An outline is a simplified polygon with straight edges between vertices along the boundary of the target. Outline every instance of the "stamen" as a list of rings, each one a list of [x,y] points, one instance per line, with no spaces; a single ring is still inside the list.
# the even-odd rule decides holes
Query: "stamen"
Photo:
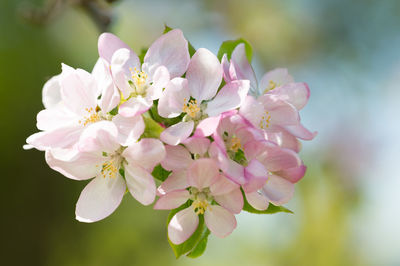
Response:
[[[270,79],[268,87],[265,89],[264,93],[266,93],[271,90],[272,90],[277,87],[278,84],[275,82],[271,80]]]
[[[83,125],[84,126],[88,125],[88,124],[97,122],[101,120],[101,118],[97,110],[99,110],[96,106],[96,110],[91,107],[92,108],[85,108],[85,110],[88,114],[88,115],[83,117],[83,120],[79,120],[78,123]]]
[[[184,102],[186,102],[183,106],[182,111],[183,109],[183,112],[187,113],[191,118],[195,118],[198,112],[201,110],[197,103],[197,100],[191,100],[187,102],[185,97]]]
[[[132,68],[129,68],[129,69],[131,73],[131,77],[137,93],[141,95],[145,93],[145,89],[147,82],[148,75],[143,71],[140,71],[135,68],[132,71]]]
[[[240,139],[235,136],[234,135],[231,139],[230,146],[230,150],[235,151],[233,152],[237,152],[242,146],[241,145]]]
[[[259,126],[261,129],[265,129],[269,128],[271,120],[271,116],[268,111],[265,111],[265,114],[263,115],[259,124]]]
[[[207,208],[210,208],[211,210],[211,207],[207,200],[205,199],[196,199],[192,204],[192,206],[194,210],[197,215],[202,214],[206,211]]]
[[[112,161],[108,161],[104,163],[103,162],[101,173],[103,176],[103,178],[109,177],[111,178],[115,178],[118,171],[118,169],[115,165],[114,162],[115,164],[114,160],[110,160]]]

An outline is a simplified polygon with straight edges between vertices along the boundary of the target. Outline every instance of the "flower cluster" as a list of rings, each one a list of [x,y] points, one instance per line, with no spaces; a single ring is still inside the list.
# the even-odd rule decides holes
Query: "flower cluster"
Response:
[[[308,85],[295,82],[285,69],[277,69],[266,73],[258,83],[248,57],[247,42],[225,42],[221,48],[224,52],[220,59],[206,48],[194,49],[178,29],[169,29],[150,46],[145,54],[139,57],[130,47],[113,34],[103,32],[98,41],[99,58],[91,73],[62,64],[62,73],[50,79],[43,87],[43,103],[46,108],[37,114],[37,127],[40,131],[27,138],[26,149],[33,148],[44,151],[47,165],[69,178],[79,180],[92,179],[83,190],[76,205],[76,219],[83,222],[93,222],[106,218],[116,209],[127,192],[143,205],[151,205],[158,196],[154,209],[172,210],[168,225],[168,237],[173,247],[189,241],[191,246],[186,252],[194,253],[199,242],[210,233],[220,237],[228,236],[236,227],[235,215],[244,210],[252,212],[267,213],[288,210],[281,206],[292,198],[295,184],[304,176],[306,168],[299,156],[300,144],[298,139],[311,140],[317,134],[307,130],[300,122],[299,112],[307,103],[310,93]]]

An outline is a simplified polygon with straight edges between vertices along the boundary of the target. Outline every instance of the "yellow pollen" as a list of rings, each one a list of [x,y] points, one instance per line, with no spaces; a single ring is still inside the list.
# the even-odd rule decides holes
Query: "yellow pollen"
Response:
[[[113,161],[108,161],[104,163],[103,162],[102,167],[101,173],[103,176],[103,178],[109,177],[114,179],[118,171],[118,168],[115,166]]]
[[[231,142],[230,149],[231,150],[235,152],[236,152],[241,148],[241,144],[240,139],[235,136],[231,138]]]
[[[268,91],[272,90],[277,87],[278,84],[275,82],[271,80],[270,79],[268,87],[265,89],[264,93],[268,92]]]
[[[97,111],[97,107],[96,110],[91,107],[92,108],[85,108],[85,110],[88,114],[88,115],[83,117],[83,120],[78,120],[79,124],[82,124],[83,122],[83,126],[85,126],[91,123],[93,123],[97,122],[101,120],[101,118]]]
[[[148,76],[144,71],[140,71],[135,68],[132,71],[132,68],[129,68],[133,82],[136,88],[138,93],[141,93],[145,92],[141,90],[143,90],[143,86],[146,85]]]
[[[186,99],[183,100],[187,103],[185,103],[182,108],[183,112],[187,113],[191,118],[195,118],[197,114],[200,110],[200,108],[197,103],[197,100],[191,100],[187,102],[186,101]]]
[[[263,115],[259,124],[259,126],[261,129],[265,129],[269,128],[271,120],[271,116],[268,111],[265,111],[265,114]]]
[[[211,208],[211,206],[209,205],[208,201],[204,199],[202,200],[196,199],[192,204],[193,209],[194,209],[196,214],[198,215],[200,214],[204,214],[205,210],[208,208],[212,209]]]

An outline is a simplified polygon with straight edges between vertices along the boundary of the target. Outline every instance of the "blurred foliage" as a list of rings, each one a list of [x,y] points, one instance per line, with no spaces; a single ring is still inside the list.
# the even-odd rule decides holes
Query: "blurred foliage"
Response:
[[[354,234],[353,217],[365,202],[360,190],[359,177],[362,166],[367,167],[370,158],[364,158],[365,149],[353,150],[353,143],[359,141],[358,135],[350,139],[342,138],[343,125],[335,126],[330,143],[320,143],[312,153],[307,145],[302,153],[309,168],[306,176],[298,185],[295,197],[289,207],[296,214],[279,214],[267,216],[240,214],[237,230],[227,239],[220,239],[210,236],[207,251],[203,256],[195,260],[184,257],[177,261],[167,242],[165,223],[168,213],[141,206],[128,195],[114,214],[105,220],[94,224],[83,224],[74,220],[75,203],[85,182],[72,181],[49,169],[46,165],[43,152],[21,150],[26,138],[35,131],[35,116],[42,109],[41,88],[46,80],[61,71],[61,62],[90,71],[97,58],[98,27],[83,8],[68,5],[44,27],[29,23],[20,14],[25,7],[43,7],[44,1],[23,1],[1,0],[0,5],[0,90],[2,119],[1,126],[2,147],[1,160],[3,181],[1,226],[2,230],[2,265],[185,265],[374,265],[374,255],[361,250]],[[253,46],[255,61],[268,68],[279,66],[302,66],[315,61],[325,65],[329,58],[336,58],[333,64],[341,66],[347,61],[358,62],[357,70],[374,66],[372,52],[398,30],[400,1],[375,2],[371,0],[285,1],[237,0],[205,1],[126,1],[115,2],[113,30],[139,53],[142,46],[146,46],[163,31],[163,23],[184,29],[185,35],[213,41],[218,36],[218,42],[224,40],[222,33],[232,39],[243,37]],[[319,121],[321,127],[330,121]],[[321,99],[313,97],[310,101],[317,102]],[[324,89],[312,87],[312,91]],[[200,47],[193,41],[195,47]]]

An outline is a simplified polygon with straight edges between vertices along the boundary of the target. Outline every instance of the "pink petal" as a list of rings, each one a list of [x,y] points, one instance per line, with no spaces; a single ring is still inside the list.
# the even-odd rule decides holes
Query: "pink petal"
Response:
[[[216,116],[214,117],[210,117],[206,118],[199,123],[196,128],[196,130],[194,134],[195,137],[207,137],[212,135],[216,130],[219,124],[221,116]]]
[[[257,88],[258,86],[256,77],[254,72],[247,58],[245,48],[245,44],[243,43],[239,43],[241,44],[237,45],[232,53],[231,58],[231,64],[233,64],[235,69],[236,74],[236,78],[239,80],[249,80],[250,82],[250,86],[253,88]]]
[[[160,139],[165,143],[171,145],[177,145],[189,137],[193,130],[194,125],[194,121],[189,121],[187,122],[180,122],[169,127],[164,130],[160,135]]]
[[[116,51],[121,48],[125,48],[130,50],[130,47],[121,40],[116,36],[114,34],[108,33],[103,33],[99,36],[98,43],[98,49],[100,57],[104,58],[107,62],[111,63],[111,59],[115,51]]]
[[[101,166],[106,159],[100,155],[89,153],[79,153],[78,151],[69,149],[53,149],[46,151],[46,156],[45,156],[47,164],[54,170],[60,173],[69,178],[77,180],[84,180],[92,178],[98,175],[101,170]]]
[[[173,171],[178,170],[183,170],[188,168],[189,164],[193,162],[191,155],[187,149],[182,146],[179,145],[175,146],[166,145],[165,147],[166,153],[165,159],[161,162],[162,167],[167,170]]]
[[[132,72],[136,70],[140,72],[140,61],[138,57],[132,50],[124,48],[116,50],[112,57],[111,66],[112,75],[116,86],[117,86],[122,93],[125,98],[128,98],[133,89],[131,87],[127,80],[131,80]]]
[[[97,105],[97,101],[98,93],[97,83],[92,76],[92,75],[81,69],[78,69],[61,77],[60,81],[61,87],[61,93],[63,104],[67,107],[73,112],[77,114],[82,116],[86,116],[87,112],[84,108],[91,108],[95,109]]]
[[[125,178],[129,191],[134,198],[139,202],[144,205],[148,205],[152,203],[155,199],[156,193],[156,188],[155,183],[153,177],[147,170],[142,167],[138,166],[129,163],[124,165],[125,169]]]
[[[192,163],[188,169],[188,183],[192,186],[197,188],[201,190],[202,189],[208,187],[217,181],[219,174],[219,169],[215,162],[211,159],[205,158],[200,159],[196,160]]]
[[[199,48],[196,52],[191,59],[188,68],[186,75],[188,82],[189,89],[193,97],[200,103],[204,100],[209,100],[213,98],[216,94],[222,78],[222,68],[220,63],[217,57],[212,53],[208,50],[204,48]]]
[[[153,78],[152,79],[153,84],[147,89],[147,93],[146,97],[148,97],[152,100],[154,100],[158,99],[162,96],[163,90],[166,86],[170,80],[170,76],[168,71],[166,67],[164,66],[160,66],[155,70]]]
[[[210,141],[208,138],[200,137],[191,137],[187,139],[183,142],[183,143],[188,150],[193,154],[197,154],[201,156],[205,156],[203,155],[207,152],[210,145]]]
[[[267,94],[257,98],[264,106],[265,110],[269,112],[271,124],[282,125],[282,126],[287,125],[296,125],[299,123],[300,119],[297,109],[292,105],[287,102],[278,99],[273,95]]]
[[[214,200],[219,204],[230,212],[236,214],[240,213],[243,208],[243,204],[244,204],[242,193],[239,188],[238,188],[228,193],[216,196],[214,196]]]
[[[179,116],[182,113],[184,104],[186,104],[190,97],[189,91],[187,87],[187,80],[182,78],[174,78],[168,83],[159,100],[158,105],[158,112],[160,116],[167,118],[171,118]]]
[[[44,150],[54,148],[70,148],[77,143],[82,132],[82,128],[78,126],[66,126],[68,127],[63,127],[48,131],[39,132],[32,135],[27,138],[26,142],[33,147],[39,150]]]
[[[265,139],[273,142],[277,144],[283,148],[287,148],[292,150],[298,153],[301,149],[301,144],[297,138],[291,134],[285,129],[282,127],[274,127],[274,130],[271,130],[265,131]]]
[[[256,191],[262,187],[268,179],[268,172],[264,165],[257,160],[254,159],[253,158],[245,169],[246,184],[242,187],[247,192],[251,192]]]
[[[61,100],[61,94],[60,89],[61,91],[61,86],[59,82],[60,75],[55,76],[48,80],[45,84],[43,88],[42,95],[42,100],[45,107],[46,108],[51,108],[56,106]]]
[[[205,210],[204,216],[205,222],[207,226],[213,234],[217,236],[222,238],[228,236],[236,227],[237,223],[235,218],[233,214],[224,208],[220,206],[216,205],[212,205]]]
[[[311,132],[302,125],[300,123],[296,125],[289,125],[283,127],[291,134],[301,139],[306,140],[312,140],[317,134],[317,132]]]
[[[262,117],[263,116],[265,111],[263,105],[253,97],[251,96],[247,96],[244,101],[240,108],[239,113],[246,119],[254,126],[258,128]]]
[[[139,142],[131,144],[128,148],[125,149],[122,155],[126,159],[129,164],[134,164],[140,166],[149,171],[153,171],[153,168],[163,160],[164,160],[166,153],[164,146],[158,139],[146,138],[142,138]]]
[[[227,194],[233,191],[234,190],[239,188],[239,185],[233,182],[221,174],[214,184],[213,182],[213,184],[210,187],[210,191],[213,196],[215,196]]]
[[[101,121],[90,125],[84,129],[81,135],[78,143],[78,147],[79,151],[84,152],[113,152],[119,148],[120,146],[117,139],[118,135],[118,130],[114,123],[107,121]]]
[[[300,165],[300,166],[292,168],[290,168],[275,172],[276,175],[284,178],[288,180],[293,183],[297,183],[298,181],[304,177],[307,167],[304,165]]]
[[[142,114],[143,113],[150,109],[153,103],[152,100],[138,96],[139,97],[134,97],[130,99],[121,105],[120,104],[119,110],[119,114],[125,117],[131,117]]]
[[[172,172],[164,182],[158,187],[157,192],[158,195],[163,195],[172,191],[177,190],[184,189],[188,187],[189,187],[189,185],[187,181],[187,173],[184,169],[180,171],[176,171]]]
[[[268,72],[261,78],[259,86],[261,94],[264,94],[265,89],[270,89],[270,81],[274,82],[276,84],[276,88],[283,85],[294,82],[293,78],[288,74],[288,70],[283,68],[278,68]]]
[[[128,146],[136,142],[140,137],[143,133],[145,129],[145,125],[142,116],[138,115],[139,116],[129,117],[124,117],[118,114],[117,115],[113,117],[112,121],[116,126],[118,130],[118,141],[120,145],[124,146]]]
[[[120,101],[120,93],[118,89],[114,84],[112,76],[110,69],[110,65],[103,58],[99,58],[93,70],[92,75],[97,82],[99,90],[101,94],[101,98],[99,103],[99,107],[100,107],[103,113],[108,113],[118,105]]]
[[[310,90],[307,84],[305,83],[289,83],[272,90],[267,93],[275,95],[280,99],[286,101],[295,106],[297,110],[301,110],[307,103],[310,96]]]
[[[158,38],[149,48],[146,54],[144,59],[144,63],[148,65],[164,65],[168,70],[172,78],[179,77],[183,75],[187,68],[189,63],[190,57],[188,50],[188,42],[184,37],[182,31],[178,29],[174,29]]]
[[[293,197],[294,191],[294,184],[287,180],[278,176],[274,175],[270,175],[268,182],[266,183],[262,189],[262,193],[269,199],[269,201],[278,206],[287,203]]]
[[[216,116],[224,112],[235,109],[240,107],[247,95],[249,88],[249,80],[236,80],[238,81],[233,81],[225,85],[218,93],[214,99],[207,103],[207,107],[205,111],[209,116]]]
[[[224,54],[221,60],[221,64],[223,69],[223,76],[226,83],[228,83],[232,81],[232,78],[230,74],[230,63],[227,57],[227,54]]]
[[[119,205],[124,195],[126,188],[125,183],[122,177],[119,174],[117,177],[113,178],[96,177],[87,185],[81,193],[76,206],[76,220],[89,223],[101,220],[112,214]]]
[[[180,211],[173,216],[168,226],[168,236],[171,242],[178,245],[184,242],[194,233],[198,226],[199,220],[198,215],[194,211],[192,207],[190,207]]]
[[[185,189],[181,190],[176,190],[168,193],[160,197],[159,199],[154,206],[154,209],[160,209],[169,210],[177,208],[187,201],[189,199],[190,195],[189,191]]]
[[[263,195],[261,195],[258,191],[254,191],[256,192],[245,193],[246,198],[248,202],[254,209],[262,211],[262,210],[266,210],[268,208],[269,204],[268,198],[267,198]]]

